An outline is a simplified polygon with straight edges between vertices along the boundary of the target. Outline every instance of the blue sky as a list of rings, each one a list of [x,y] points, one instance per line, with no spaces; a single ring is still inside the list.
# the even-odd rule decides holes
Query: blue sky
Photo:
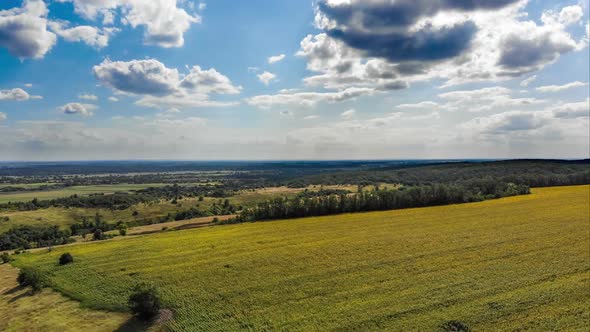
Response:
[[[334,0],[304,1],[247,1],[103,0],[3,0],[0,5],[0,160],[157,159],[384,159],[425,158],[589,158],[589,105],[588,1],[480,0],[467,7],[464,1],[384,1]]]

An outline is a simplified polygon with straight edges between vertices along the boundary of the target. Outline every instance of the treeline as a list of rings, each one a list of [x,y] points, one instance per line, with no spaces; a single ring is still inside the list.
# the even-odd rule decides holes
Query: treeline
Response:
[[[238,222],[318,216],[346,213],[410,208],[472,202],[530,193],[529,187],[525,185],[519,185],[511,183],[501,183],[491,180],[471,181],[460,184],[437,184],[368,191],[351,194],[316,196],[288,198],[279,198],[260,203],[256,207],[243,210],[238,217],[230,222]]]
[[[0,204],[0,209],[26,211],[30,211],[40,209],[45,209],[50,207],[77,208],[102,208],[114,210],[124,210],[136,204],[150,202],[159,198],[147,195],[143,195],[119,193],[113,194],[96,194],[85,196],[74,195],[67,197],[48,200],[40,200],[36,199],[26,202],[11,202]]]
[[[413,186],[420,185],[429,185],[437,183],[449,184],[478,179],[488,179],[500,182],[526,185],[530,187],[539,187],[590,184],[590,160],[570,161],[546,160],[514,160],[510,161],[448,163],[432,165],[384,168],[380,169],[327,173],[294,179],[286,185],[301,188],[311,185],[319,185],[354,184],[367,185],[379,183],[396,183]]]
[[[67,197],[45,200],[34,199],[26,202],[11,202],[0,204],[0,210],[9,210],[30,211],[52,207],[75,208],[86,208],[93,209],[100,208],[114,210],[124,210],[140,203],[147,203],[157,201],[161,199],[175,201],[185,197],[212,197],[221,198],[233,196],[238,189],[238,186],[226,186],[222,185],[212,186],[181,186],[176,184],[171,186],[157,187],[152,187],[140,190],[133,193],[95,194],[86,196],[74,195]]]
[[[71,242],[70,237],[71,233],[66,230],[62,230],[57,226],[17,226],[2,234],[0,234],[0,250],[8,250],[20,248],[23,249],[28,249],[38,247],[45,247],[64,244]]]

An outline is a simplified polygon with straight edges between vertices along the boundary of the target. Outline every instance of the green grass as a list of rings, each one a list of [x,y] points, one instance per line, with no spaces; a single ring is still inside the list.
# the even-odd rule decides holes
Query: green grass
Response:
[[[35,295],[30,294],[28,289],[18,287],[16,280],[18,270],[7,264],[1,264],[0,269],[0,318],[0,331],[8,332],[35,331],[60,331],[74,331],[97,332],[112,330],[128,326],[137,326],[129,314],[98,311],[82,308],[78,302],[70,300],[48,288]]]
[[[136,281],[148,281],[159,285],[165,305],[176,313],[170,328],[177,331],[286,330],[290,331],[345,330],[433,331],[446,320],[460,320],[475,330],[560,330],[587,331],[590,327],[590,186],[537,189],[530,195],[470,204],[322,217],[215,227],[135,237],[124,240],[79,245],[17,256],[15,266],[30,266],[46,272],[54,288],[90,307],[124,311],[129,291]],[[59,267],[57,263],[58,256],[65,251],[72,252],[75,264]]]
[[[82,195],[87,195],[99,193],[128,192],[135,190],[144,189],[150,187],[164,186],[167,184],[118,184],[116,185],[102,185],[80,186],[73,186],[58,190],[36,191],[26,191],[11,193],[0,193],[0,204],[9,202],[30,201],[36,198],[40,200],[48,200],[63,197],[67,197],[75,194]]]

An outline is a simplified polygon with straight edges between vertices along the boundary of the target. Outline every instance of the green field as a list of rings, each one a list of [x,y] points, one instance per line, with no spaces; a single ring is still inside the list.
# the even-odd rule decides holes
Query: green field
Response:
[[[75,194],[80,195],[87,195],[101,193],[126,192],[143,189],[150,187],[155,187],[164,186],[167,184],[117,184],[115,185],[102,185],[80,186],[73,186],[58,190],[36,191],[26,191],[10,193],[0,193],[0,204],[9,202],[30,201],[36,198],[40,200],[48,200],[63,197],[67,197]]]
[[[382,212],[376,212],[204,228],[135,237],[123,240],[79,245],[17,256],[16,267],[31,266],[46,272],[54,288],[92,308],[124,310],[129,291],[136,281],[148,281],[159,285],[165,306],[173,310],[175,315],[170,328],[181,331],[277,330],[300,331],[329,330],[356,330],[433,331],[447,320],[459,320],[475,330],[560,330],[587,331],[590,327],[590,186],[535,189],[531,195],[468,204]],[[75,264],[61,267],[57,265],[57,257],[67,250],[75,257]]]

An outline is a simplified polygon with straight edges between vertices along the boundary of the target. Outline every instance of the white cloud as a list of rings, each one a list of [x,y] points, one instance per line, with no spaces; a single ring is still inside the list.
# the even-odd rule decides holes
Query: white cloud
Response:
[[[100,64],[93,67],[94,76],[104,85],[111,88],[117,93],[129,94],[143,96],[135,103],[141,106],[157,108],[168,108],[207,107],[230,106],[236,104],[231,102],[217,102],[209,100],[210,94],[235,94],[240,93],[241,87],[232,85],[230,79],[220,73],[213,68],[205,70],[198,66],[193,66],[187,74],[180,74],[176,68],[168,68],[163,64],[155,59],[139,60],[134,60],[126,62],[118,61],[114,62],[107,59]]]
[[[118,102],[119,100],[117,97],[111,96],[107,98],[109,99],[108,100],[111,102]]]
[[[7,119],[7,117],[6,113],[0,112],[0,121],[3,121]]]
[[[287,91],[272,95],[260,95],[245,99],[248,104],[262,108],[270,108],[270,107],[287,105],[309,107],[316,105],[317,103],[324,102],[332,103],[350,100],[363,96],[373,95],[376,91],[376,90],[368,88],[349,88],[344,90],[336,92],[293,92]]]
[[[179,74],[177,69],[170,69],[160,62],[154,59],[142,60],[134,60],[126,62],[118,61],[113,62],[107,59],[100,64],[93,67],[94,76],[104,85],[109,87],[118,92],[136,94],[162,95],[166,95],[176,91],[180,82]]]
[[[77,96],[79,99],[95,101],[99,99],[98,98],[96,95],[90,94],[81,94]]]
[[[546,103],[547,101],[534,98],[514,98],[510,89],[502,87],[491,87],[473,90],[461,90],[438,94],[439,97],[448,101],[441,105],[441,108],[451,111],[457,111],[478,112],[491,111],[497,109],[505,110],[516,107],[522,108]]]
[[[31,99],[42,99],[42,97],[40,96],[31,95],[24,90],[19,88],[13,88],[15,89],[5,90],[0,90],[0,100],[4,100],[25,101]]]
[[[354,118],[356,114],[356,110],[352,109],[345,111],[340,115],[342,119],[346,120],[350,120]]]
[[[267,85],[271,84],[269,83],[276,79],[276,75],[267,71],[257,75],[259,81],[266,85]]]
[[[269,64],[273,64],[281,61],[286,58],[285,54],[279,54],[281,55],[271,56],[267,59],[267,60]]]
[[[198,8],[199,11],[203,11],[207,8],[207,4],[202,2],[203,3],[199,3]]]
[[[524,9],[527,1],[506,1],[490,3],[478,2],[437,2],[417,1],[413,2],[377,0],[369,2],[357,0],[342,1],[320,0],[316,16],[316,26],[326,32],[305,37],[297,55],[307,58],[307,69],[315,73],[303,81],[307,84],[332,89],[385,86],[393,82],[415,82],[436,79],[446,80],[443,87],[478,81],[502,81],[542,69],[546,65],[554,62],[563,54],[585,48],[588,43],[583,40],[576,41],[567,30],[568,26],[579,21],[580,6],[567,7],[556,13],[546,11],[542,25],[528,18]],[[439,41],[446,38],[450,41],[444,43]]]
[[[525,88],[529,86],[535,79],[536,81],[537,76],[535,75],[533,75],[527,78],[522,81],[521,80],[520,86]]]
[[[69,103],[58,108],[63,113],[69,115],[75,115],[92,116],[93,112],[92,111],[98,108],[97,106],[92,104],[73,103]]]
[[[69,27],[69,22],[59,21],[49,22],[49,28],[59,36],[70,42],[83,42],[88,45],[99,49],[107,46],[110,38],[120,30],[116,28],[99,28],[91,26],[83,26]]]
[[[302,119],[307,120],[314,120],[319,118],[319,116],[315,115],[308,115],[310,116],[306,116]]]
[[[558,92],[573,88],[579,87],[588,86],[588,83],[586,82],[575,81],[575,82],[568,83],[563,85],[553,85],[537,87],[536,90],[540,92]]]
[[[201,22],[200,16],[196,15],[189,15],[184,9],[177,7],[177,0],[109,0],[99,1],[77,0],[58,0],[62,2],[72,2],[77,13],[90,20],[95,20],[102,16],[104,24],[111,24],[114,20],[115,15],[119,14],[121,17],[121,22],[134,28],[140,26],[144,26],[144,42],[149,45],[155,45],[168,48],[171,47],[180,47],[184,45],[184,33],[189,29],[192,24]]]
[[[48,11],[45,4],[42,0],[24,0],[23,7],[4,10],[0,10],[0,47],[6,48],[11,54],[21,59],[30,58],[40,59],[55,45],[57,39],[56,35],[47,29],[47,15]]]
[[[588,98],[584,101],[580,102],[567,103],[550,108],[550,110],[556,118],[565,118],[569,119],[582,118],[588,118],[590,115],[590,98]]]
[[[431,101],[425,101],[421,102],[412,104],[401,104],[396,106],[396,108],[403,109],[419,109],[432,108],[436,108],[440,105],[438,103]]]
[[[27,84],[22,85],[29,88],[33,87],[33,84],[29,83],[25,83]]]

